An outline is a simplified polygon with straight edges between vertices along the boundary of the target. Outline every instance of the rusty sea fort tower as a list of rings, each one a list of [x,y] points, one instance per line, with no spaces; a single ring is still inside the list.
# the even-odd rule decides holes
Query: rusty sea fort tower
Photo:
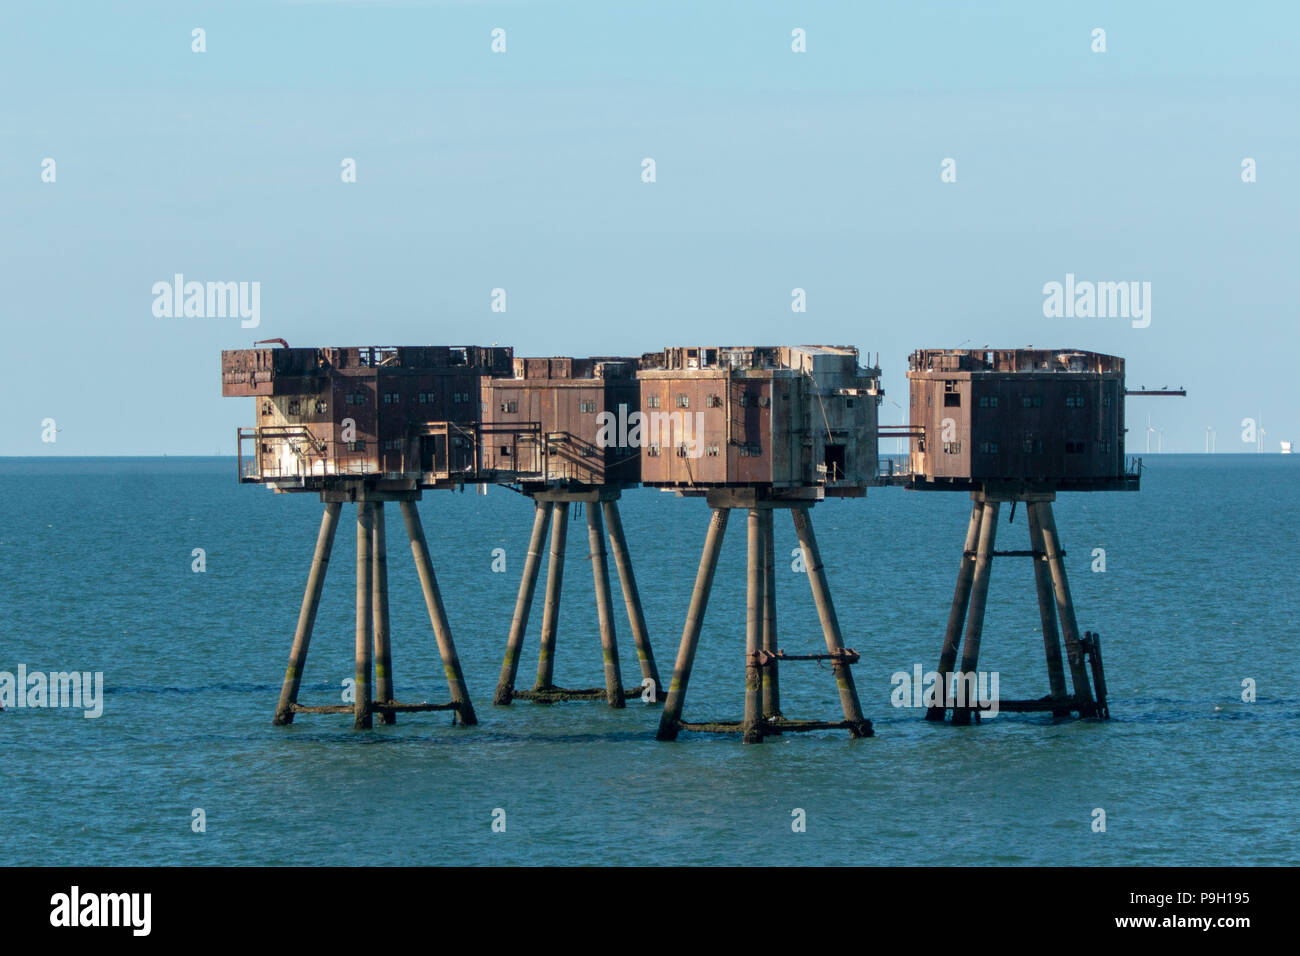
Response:
[[[512,486],[535,503],[532,530],[494,702],[506,706],[516,699],[550,702],[562,700],[605,700],[610,707],[624,708],[626,696],[642,693],[642,686],[624,688],[619,660],[605,541],[608,532],[642,676],[658,698],[660,682],[618,505],[623,489],[640,482],[640,448],[629,448],[603,439],[608,420],[626,419],[640,410],[635,358],[587,358],[516,358],[508,375],[483,376],[480,480]],[[570,509],[585,507],[604,673],[603,688],[567,689],[554,686],[553,677]],[[550,545],[536,682],[531,690],[514,689],[549,526]]]
[[[422,347],[267,348],[227,351],[222,356],[223,395],[257,398],[257,425],[238,433],[239,481],[265,484],[279,493],[315,493],[325,506],[274,723],[288,724],[300,713],[353,713],[355,728],[371,727],[375,713],[387,724],[401,711],[452,710],[460,726],[477,723],[458,658],[416,504],[425,489],[453,489],[475,479],[481,376],[506,373],[513,357],[509,348]],[[446,704],[403,704],[394,700],[390,641],[384,504],[396,501],[401,511],[452,699]],[[355,704],[307,706],[297,700],[342,504],[355,503],[357,519]]]
[[[862,368],[857,348],[814,346],[790,347],[678,347],[642,356],[640,375],[642,408],[694,416],[695,427],[682,429],[682,440],[647,445],[641,460],[642,484],[706,499],[712,513],[657,737],[673,741],[681,730],[740,733],[747,744],[786,731],[844,728],[854,737],[871,736],[871,723],[864,717],[850,666],[858,660],[857,651],[845,647],[810,515],[811,507],[828,496],[862,497],[877,475],[877,408],[881,395],[878,368]],[[740,723],[720,721],[689,723],[682,719],[684,702],[726,528],[733,509],[746,513],[747,559],[744,716]],[[826,646],[826,654],[786,655],[777,644],[773,523],[776,510],[789,511],[802,548]],[[830,661],[844,715],[840,721],[790,720],[781,713],[778,666],[781,661]]]
[[[1141,460],[1124,456],[1124,402],[1126,395],[1182,395],[1182,390],[1127,392],[1123,358],[1083,350],[1022,349],[1004,350],[922,349],[910,357],[910,465],[905,487],[923,491],[960,491],[970,493],[972,508],[937,670],[943,703],[927,708],[927,720],[942,721],[950,710],[952,724],[968,724],[979,709],[973,690],[979,659],[992,561],[995,557],[1031,558],[1047,667],[1049,694],[1039,699],[998,702],[1000,711],[1051,711],[1055,716],[1109,717],[1099,635],[1089,631],[1080,634],[1052,504],[1059,491],[1137,491],[1140,484]],[[1030,548],[1023,550],[995,550],[997,526],[1002,506],[1024,503]]]

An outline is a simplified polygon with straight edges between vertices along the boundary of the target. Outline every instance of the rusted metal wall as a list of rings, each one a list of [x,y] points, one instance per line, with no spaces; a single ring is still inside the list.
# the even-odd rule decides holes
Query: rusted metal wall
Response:
[[[640,448],[628,445],[626,436],[640,408],[640,391],[635,378],[635,359],[620,357],[573,358],[516,358],[511,378],[482,378],[482,438],[480,448],[480,474],[484,481],[553,486],[589,486],[636,483],[640,476]]]
[[[422,346],[236,350],[223,352],[223,395],[258,397],[256,427],[240,433],[241,479],[267,482],[288,491],[297,487],[314,490],[323,482],[342,477],[378,476],[416,486],[432,487],[475,480],[479,418],[479,382],[482,375],[504,373],[511,367],[512,355],[509,348]]]
[[[646,444],[641,466],[643,484],[686,489],[727,486],[787,488],[821,487],[826,494],[858,494],[876,479],[877,407],[881,394],[878,369],[859,367],[857,349],[819,346],[783,347],[680,347],[643,355],[640,372],[642,408],[646,417]]]
[[[911,425],[918,432],[910,441],[915,486],[970,488],[988,483],[1020,482],[1044,489],[1124,487],[1132,481],[1124,457],[1124,363],[1119,357],[1075,350],[921,350],[912,354],[909,372]]]

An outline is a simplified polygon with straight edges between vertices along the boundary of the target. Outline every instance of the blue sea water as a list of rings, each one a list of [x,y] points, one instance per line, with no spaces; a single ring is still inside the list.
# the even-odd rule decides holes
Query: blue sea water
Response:
[[[936,663],[969,511],[966,495],[874,489],[865,500],[824,502],[812,511],[847,643],[863,654],[855,678],[876,737],[856,741],[837,731],[791,734],[743,747],[735,737],[685,733],[674,745],[654,741],[660,708],[632,700],[623,712],[595,703],[491,705],[531,521],[530,502],[512,492],[426,494],[420,509],[480,725],[456,729],[447,713],[400,715],[398,726],[353,732],[350,716],[301,716],[287,729],[270,726],[322,507],[313,495],[280,495],[237,483],[231,459],[0,459],[0,584],[7,613],[0,643],[0,671],[103,671],[104,715],[86,720],[79,711],[11,709],[0,714],[0,864],[1196,864],[1299,864],[1300,679],[1292,672],[1300,630],[1294,562],[1300,537],[1300,457],[1149,456],[1141,493],[1064,494],[1055,505],[1081,628],[1102,634],[1112,719],[1100,723],[1006,714],[967,729],[926,723],[918,710],[891,706],[891,674]],[[670,674],[709,514],[704,502],[641,489],[626,493],[621,507],[661,673]],[[685,708],[688,720],[740,716],[744,673],[744,521],[730,526]],[[995,563],[980,668],[1000,673],[1002,697],[1038,697],[1048,691],[1030,566],[1009,557]],[[442,701],[448,695],[400,521],[388,517],[394,667],[398,699]],[[303,703],[336,703],[352,670],[354,512],[345,508],[304,680]],[[603,681],[584,526],[571,521],[555,679],[564,686],[599,686]],[[795,532],[777,515],[779,644],[789,653],[825,650],[806,577],[789,566]],[[830,670],[811,662],[782,667],[783,710],[790,716],[836,718],[839,704]],[[532,686],[542,593],[540,583],[518,685]],[[1023,509],[1009,522],[1004,508],[998,547],[1028,548]],[[639,673],[614,579],[625,684]],[[193,548],[206,550],[206,572],[191,570]],[[494,548],[506,551],[507,572],[492,572]],[[1092,572],[1094,548],[1105,548],[1106,572]],[[1244,679],[1256,681],[1258,700],[1242,702]],[[806,811],[806,833],[791,829],[794,809]],[[1094,809],[1105,810],[1106,832],[1093,832]],[[206,815],[206,833],[190,826],[196,808]],[[506,832],[491,828],[496,809],[505,810]]]

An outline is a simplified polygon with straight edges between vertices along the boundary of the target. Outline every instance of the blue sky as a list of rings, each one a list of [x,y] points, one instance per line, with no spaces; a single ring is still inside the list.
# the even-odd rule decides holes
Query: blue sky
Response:
[[[1207,424],[1218,428],[1218,451],[1244,451],[1240,420],[1262,417],[1270,452],[1281,438],[1300,442],[1300,401],[1293,383],[1298,310],[1291,282],[1300,214],[1300,69],[1294,47],[1300,19],[1294,4],[1087,3],[31,3],[7,0],[0,9],[0,286],[10,363],[3,390],[9,425],[0,434],[0,455],[233,453],[235,427],[252,423],[252,401],[220,398],[219,351],[277,335],[295,345],[512,343],[519,354],[635,354],[673,344],[833,342],[880,354],[887,394],[882,421],[901,421],[908,353],[917,347],[1062,345],[1125,355],[1131,386],[1186,386],[1188,399],[1130,400],[1130,451],[1142,451],[1147,413],[1165,432],[1165,450],[1201,451]],[[1069,273],[1090,280],[1152,282],[1152,325],[1140,330],[1121,319],[1045,319],[1042,286]],[[194,280],[261,282],[261,326],[244,330],[237,319],[155,318],[151,286],[179,272]],[[490,312],[491,289],[507,289],[508,312]],[[792,288],[806,289],[808,313],[790,312]],[[357,160],[357,183],[340,182],[343,158]],[[206,30],[207,53],[191,53],[192,28]],[[807,53],[790,52],[793,28],[807,31]],[[494,27],[506,29],[507,53],[490,52]],[[42,443],[42,419],[57,420],[58,442]],[[1241,182],[1242,158],[1256,160],[1258,182]],[[657,182],[641,183],[642,158],[655,158]],[[940,182],[940,163],[956,159],[957,183]],[[1106,29],[1106,53],[1090,50],[1095,27]],[[40,181],[44,158],[56,160],[56,182]]]

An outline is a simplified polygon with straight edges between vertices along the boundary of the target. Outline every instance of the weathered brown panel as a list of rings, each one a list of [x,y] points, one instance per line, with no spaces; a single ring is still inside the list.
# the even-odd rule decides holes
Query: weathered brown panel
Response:
[[[920,433],[912,438],[914,486],[965,489],[984,484],[1018,483],[1040,489],[1096,490],[1136,486],[1136,479],[1125,466],[1123,413],[1124,365],[1119,357],[1075,350],[1024,349],[1020,350],[921,350],[913,354],[909,370],[911,422]],[[958,452],[945,451],[941,433],[945,416],[956,420],[961,444]],[[960,396],[960,408],[944,404],[955,388]]]
[[[476,445],[479,424],[478,381],[482,373],[509,370],[513,356],[509,348],[416,346],[412,347],[348,347],[236,350],[223,353],[223,394],[257,396],[257,423],[251,434],[241,433],[241,460],[244,438],[252,439],[254,461],[244,467],[243,479],[269,482],[284,490],[318,490],[339,479],[382,476],[406,482],[408,487],[454,484],[475,479]],[[345,441],[345,421],[350,419],[349,440]]]
[[[619,444],[632,416],[639,411],[640,392],[633,377],[634,359],[552,357],[515,359],[511,377],[486,378],[482,381],[484,450],[481,463],[484,479],[534,487],[582,487],[638,482],[641,449]]]
[[[732,347],[680,347],[643,355],[639,375],[646,413],[654,412],[656,398],[663,413],[703,411],[703,428],[698,439],[704,451],[700,458],[647,454],[641,467],[643,484],[689,489],[723,486],[824,489],[827,494],[859,493],[876,479],[877,406],[881,395],[878,369],[859,367],[857,349],[819,346],[780,347],[736,346]],[[682,409],[680,395],[686,397],[690,406]]]

